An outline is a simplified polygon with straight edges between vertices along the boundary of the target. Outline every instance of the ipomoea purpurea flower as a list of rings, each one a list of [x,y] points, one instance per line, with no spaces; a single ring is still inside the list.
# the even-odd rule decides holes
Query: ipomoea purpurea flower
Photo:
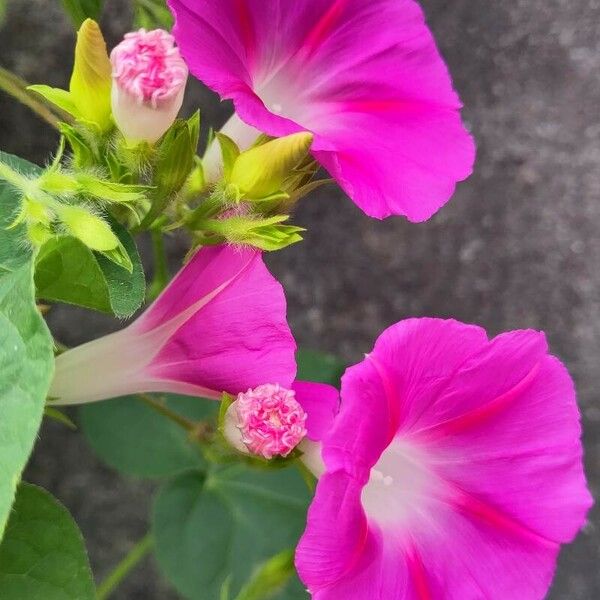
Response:
[[[342,381],[341,409],[323,443],[324,474],[320,478],[296,557],[298,572],[316,600],[418,600],[543,599],[551,582],[560,545],[571,541],[582,526],[592,502],[583,471],[580,421],[572,381],[564,366],[548,352],[544,334],[532,330],[508,332],[489,341],[483,329],[457,322],[432,319],[412,319],[395,324],[383,333],[363,362],[348,369]]]
[[[159,29],[150,31],[140,30],[125,35],[124,40],[113,49],[110,56],[112,67],[113,82],[112,91],[112,106],[113,116],[119,128],[126,138],[133,142],[145,141],[153,143],[161,137],[173,123],[182,105],[188,73],[187,67],[174,43],[174,38],[167,32]]]
[[[192,74],[235,105],[236,115],[222,130],[245,149],[260,132],[279,137],[306,130],[314,134],[312,153],[363,211],[376,218],[402,214],[412,221],[424,221],[433,215],[452,196],[457,182],[470,176],[475,156],[474,142],[462,124],[459,111],[461,104],[420,7],[412,0],[178,0],[168,0],[177,21],[173,33]],[[216,178],[219,150],[216,144],[205,158],[208,179]]]
[[[267,382],[290,388],[296,375],[295,353],[296,345],[286,320],[286,304],[283,289],[266,268],[259,251],[246,247],[218,246],[203,248],[195,254],[152,305],[136,320],[124,329],[70,350],[57,357],[55,376],[49,395],[59,404],[80,404],[139,392],[169,392],[220,399],[223,391],[234,395]]]

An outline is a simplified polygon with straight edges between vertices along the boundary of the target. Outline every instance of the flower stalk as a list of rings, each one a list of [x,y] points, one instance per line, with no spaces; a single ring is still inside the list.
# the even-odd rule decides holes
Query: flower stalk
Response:
[[[11,96],[34,112],[39,117],[55,129],[59,129],[59,121],[64,120],[65,114],[59,118],[43,101],[39,100],[38,96],[28,90],[28,83],[24,80],[8,70],[0,66],[0,89]]]
[[[123,581],[140,563],[154,548],[154,540],[151,534],[148,533],[137,543],[132,548],[107,577],[99,586],[97,590],[97,600],[108,600],[117,588]]]

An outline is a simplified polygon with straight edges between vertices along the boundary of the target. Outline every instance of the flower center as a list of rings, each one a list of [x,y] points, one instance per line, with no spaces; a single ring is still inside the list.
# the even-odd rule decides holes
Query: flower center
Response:
[[[283,388],[276,384],[266,384],[239,394],[235,403],[237,425],[242,435],[242,441],[251,452],[269,459],[277,455],[287,456],[305,436],[307,432],[305,425],[307,416],[300,404],[296,401],[294,391]]]
[[[371,470],[370,478],[362,493],[362,503],[368,517],[382,524],[394,524],[403,523],[413,515],[419,514],[425,500],[430,497],[429,494],[438,483],[437,478],[426,469],[423,454],[403,440],[394,440],[381,456],[378,462]]]
[[[188,72],[187,67],[174,43],[174,38],[167,32],[159,29],[147,32],[143,28],[138,31],[126,34],[124,40],[114,48],[111,54],[111,61],[113,68],[113,74],[116,84],[131,94],[141,103],[150,103],[155,109],[158,102],[169,98],[178,93],[187,80]]]

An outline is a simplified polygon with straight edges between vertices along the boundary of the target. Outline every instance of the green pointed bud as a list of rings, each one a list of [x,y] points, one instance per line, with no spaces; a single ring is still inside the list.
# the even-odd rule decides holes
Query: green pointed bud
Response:
[[[301,234],[305,229],[298,227],[281,224],[289,219],[289,215],[278,215],[268,218],[255,218],[236,216],[224,219],[207,219],[199,224],[202,230],[221,236],[226,241],[231,243],[251,245],[262,250],[269,251],[279,250],[302,240]]]
[[[78,187],[78,193],[100,199],[110,203],[131,203],[142,202],[146,197],[146,192],[150,190],[149,186],[144,186],[132,184],[124,184],[105,180],[84,172],[75,173],[74,177]]]
[[[85,121],[96,124],[101,131],[106,131],[112,127],[111,91],[112,85],[112,70],[104,38],[97,23],[90,19],[86,19],[83,23],[77,34],[74,65],[69,91],[44,85],[31,85],[27,89],[36,93],[68,115],[79,121]]]
[[[86,19],[78,31],[77,38],[74,67],[70,83],[70,93],[71,99],[83,119],[96,124],[104,131],[110,128],[112,124],[111,98],[112,76],[112,69],[107,50],[106,44],[99,26],[94,20]]]
[[[28,238],[32,245],[39,247],[41,246],[53,237],[52,231],[45,225],[41,223],[33,223],[28,226],[27,231]]]
[[[38,181],[41,189],[51,194],[67,195],[76,193],[78,189],[78,185],[72,176],[62,172],[57,169],[45,171]]]
[[[26,220],[33,223],[39,223],[48,226],[53,221],[54,216],[46,204],[34,199],[26,198],[24,202],[24,212]]]
[[[57,208],[58,216],[70,234],[78,239],[91,249],[102,252],[107,252],[113,250],[119,246],[119,240],[110,227],[103,219],[82,207],[64,205],[59,209]]]
[[[242,153],[236,160],[231,171],[228,183],[237,187],[244,196],[257,199],[269,196],[279,191],[292,170],[305,158],[308,153],[313,140],[313,135],[307,131],[272,140],[252,148]]]

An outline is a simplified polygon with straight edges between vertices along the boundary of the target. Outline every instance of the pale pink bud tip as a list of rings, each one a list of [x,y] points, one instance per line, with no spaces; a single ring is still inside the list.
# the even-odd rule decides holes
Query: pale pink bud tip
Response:
[[[133,96],[141,103],[149,104],[155,109],[161,101],[168,100],[177,95],[185,84],[188,76],[188,69],[174,43],[174,38],[166,31],[159,29],[151,31],[140,30],[126,34],[124,40],[114,48],[111,54],[111,61],[113,69],[113,77],[117,85]]]
[[[307,415],[295,398],[295,392],[281,387],[276,384],[266,384],[239,394],[234,404],[238,427],[242,435],[242,441],[251,453],[270,459],[277,455],[286,456],[293,450],[306,435],[306,423]]]

